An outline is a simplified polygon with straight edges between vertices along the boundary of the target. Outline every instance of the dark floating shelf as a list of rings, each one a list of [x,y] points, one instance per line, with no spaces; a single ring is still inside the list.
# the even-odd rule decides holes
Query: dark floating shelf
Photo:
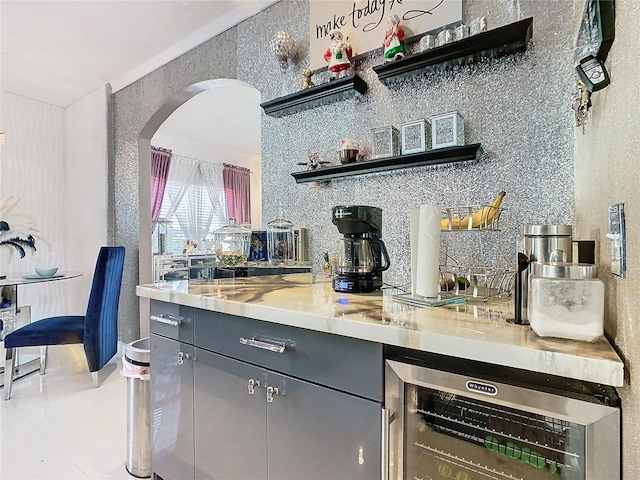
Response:
[[[335,80],[329,82],[296,92],[292,94],[262,103],[261,106],[266,114],[275,117],[281,117],[309,109],[347,99],[366,92],[367,88],[366,82],[356,74],[355,75]]]
[[[533,28],[533,17],[529,18],[438,47],[406,57],[400,60],[391,61],[372,68],[377,74],[380,81],[388,85],[429,72],[443,70],[454,66],[474,63],[483,58],[496,58],[510,54],[525,51],[532,36]]]
[[[475,160],[482,145],[478,143],[469,145],[449,147],[393,157],[389,157],[327,167],[320,167],[316,169],[291,173],[297,183],[305,183],[315,181],[323,181],[350,176],[395,170],[414,167],[440,165],[451,163]]]

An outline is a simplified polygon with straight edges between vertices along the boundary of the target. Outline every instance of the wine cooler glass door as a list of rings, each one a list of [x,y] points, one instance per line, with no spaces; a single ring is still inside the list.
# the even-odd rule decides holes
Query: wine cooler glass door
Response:
[[[415,370],[405,378],[411,381],[396,381],[396,393],[387,392],[387,408],[402,409],[390,415],[390,443],[395,451],[390,453],[390,462],[397,463],[390,478],[477,480],[549,479],[578,480],[586,479],[619,478],[619,455],[615,453],[619,440],[619,409],[538,391],[395,362],[387,361],[387,378],[390,387],[389,370],[397,366],[401,377],[411,369]],[[601,445],[609,445],[608,456],[594,449],[594,440]]]

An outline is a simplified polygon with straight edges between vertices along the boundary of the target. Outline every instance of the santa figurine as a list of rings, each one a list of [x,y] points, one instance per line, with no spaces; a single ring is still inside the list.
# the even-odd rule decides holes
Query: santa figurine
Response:
[[[387,28],[388,26],[383,44],[384,50],[384,57],[385,61],[397,60],[402,58],[405,56],[406,52],[404,41],[405,32],[400,25],[400,18],[394,14],[387,18]]]
[[[342,78],[346,76],[348,70],[351,66],[352,48],[351,44],[347,41],[344,41],[342,32],[338,30],[332,30],[328,33],[332,41],[329,47],[324,54],[324,58],[328,63],[328,69],[330,73],[330,81],[338,78]]]

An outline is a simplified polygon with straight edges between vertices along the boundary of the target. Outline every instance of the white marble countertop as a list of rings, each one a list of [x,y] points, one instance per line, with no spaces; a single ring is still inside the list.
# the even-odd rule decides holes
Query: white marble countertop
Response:
[[[504,320],[513,316],[512,298],[470,301],[466,304],[441,307],[414,307],[391,300],[390,291],[362,294],[347,294],[334,292],[328,282],[302,286],[272,285],[244,286],[190,285],[185,281],[179,281],[138,286],[136,292],[141,297],[281,324],[456,357],[614,386],[624,386],[624,369],[622,361],[605,338],[592,343],[538,337],[529,327],[509,324]]]

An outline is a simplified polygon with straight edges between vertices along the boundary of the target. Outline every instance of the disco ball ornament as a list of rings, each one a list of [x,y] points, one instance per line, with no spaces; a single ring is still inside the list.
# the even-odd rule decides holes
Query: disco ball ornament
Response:
[[[286,70],[288,66],[288,59],[293,58],[295,50],[295,41],[289,32],[279,31],[272,36],[269,46],[270,45],[271,50],[279,60],[281,69]]]

